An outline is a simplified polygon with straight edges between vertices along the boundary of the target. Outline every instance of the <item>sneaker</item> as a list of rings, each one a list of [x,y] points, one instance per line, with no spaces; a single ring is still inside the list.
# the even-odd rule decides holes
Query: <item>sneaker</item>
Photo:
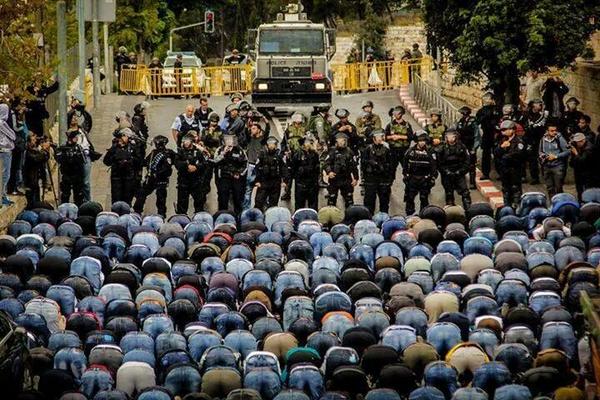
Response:
[[[2,200],[2,205],[4,205],[9,206],[14,204],[15,203],[6,197],[3,197]]]

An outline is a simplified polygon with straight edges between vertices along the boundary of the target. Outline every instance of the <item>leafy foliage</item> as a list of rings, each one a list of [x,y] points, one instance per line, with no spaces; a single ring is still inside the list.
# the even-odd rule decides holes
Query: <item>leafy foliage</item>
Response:
[[[169,9],[167,1],[161,0],[120,0],[118,3],[117,16],[116,21],[110,25],[110,38],[111,44],[115,47],[125,46],[130,51],[143,51],[149,53],[165,53],[167,45],[169,30],[176,25],[175,20],[174,13]]]
[[[519,76],[530,70],[545,71],[552,67],[563,68],[569,66],[579,55],[590,52],[586,45],[592,33],[599,27],[600,0],[545,0],[533,1],[511,0],[422,0],[430,42],[449,53],[450,61],[458,70],[457,83],[465,83],[479,80],[482,76],[487,78],[490,89],[494,91],[497,97],[508,102],[515,102],[518,95]]]
[[[39,71],[49,76],[49,68],[42,68],[38,67],[40,53],[37,47],[37,42],[33,35],[35,33],[34,12],[38,11],[44,7],[44,0],[0,0],[0,21],[6,21],[0,27],[0,84],[7,84],[15,94],[21,94],[25,82],[32,82]]]

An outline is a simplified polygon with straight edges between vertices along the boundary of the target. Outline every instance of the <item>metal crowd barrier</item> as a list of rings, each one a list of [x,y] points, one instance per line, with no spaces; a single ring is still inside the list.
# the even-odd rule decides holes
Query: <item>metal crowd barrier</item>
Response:
[[[124,93],[143,93],[150,96],[226,95],[237,92],[248,93],[252,92],[252,78],[253,68],[251,64],[241,65],[194,68],[184,68],[178,71],[172,68],[148,69],[144,65],[132,66],[124,66],[120,73],[120,91]],[[426,76],[432,70],[432,60],[428,56],[422,59],[340,64],[331,64],[333,91],[340,93],[349,93],[370,90],[386,90],[396,88],[414,81],[415,76]]]
[[[142,93],[153,96],[178,96],[201,95],[225,95],[238,92],[247,93],[251,91],[252,85],[251,75],[252,71],[252,65],[240,65],[238,66],[226,66],[195,68],[185,68],[178,70],[171,68],[165,68],[149,69],[143,66],[137,66],[133,68],[122,68],[120,75],[120,91],[126,93]]]

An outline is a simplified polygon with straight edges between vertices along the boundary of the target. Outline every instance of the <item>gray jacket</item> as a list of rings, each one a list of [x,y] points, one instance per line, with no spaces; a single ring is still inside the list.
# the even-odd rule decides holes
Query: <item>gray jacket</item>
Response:
[[[539,157],[542,167],[553,168],[561,166],[566,167],[570,151],[568,144],[562,135],[559,133],[553,138],[551,138],[547,135],[545,135],[540,142],[539,151]],[[551,155],[558,157],[551,161],[546,158]]]

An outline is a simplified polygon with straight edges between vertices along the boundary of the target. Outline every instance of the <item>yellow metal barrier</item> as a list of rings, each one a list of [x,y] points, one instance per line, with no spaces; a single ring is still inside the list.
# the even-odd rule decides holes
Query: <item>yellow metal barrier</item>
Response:
[[[215,95],[225,95],[238,92],[246,93],[251,91],[252,84],[251,79],[252,65],[242,65],[240,66],[227,66],[196,68],[185,68],[178,70],[171,68],[150,69],[142,68],[129,69],[125,68],[121,70],[120,79],[120,91],[127,93],[143,93],[147,95],[162,96]]]
[[[158,96],[225,95],[238,92],[249,94],[252,90],[252,64],[245,65],[223,66],[196,68],[185,68],[178,70],[171,68],[149,69],[142,65],[132,68],[122,68],[120,75],[120,91],[126,93],[143,93],[147,95]],[[432,70],[432,59],[427,57],[417,60],[372,62],[331,65],[333,91],[340,93],[346,93],[367,90],[383,90],[392,89],[411,82],[414,75],[426,76]]]

